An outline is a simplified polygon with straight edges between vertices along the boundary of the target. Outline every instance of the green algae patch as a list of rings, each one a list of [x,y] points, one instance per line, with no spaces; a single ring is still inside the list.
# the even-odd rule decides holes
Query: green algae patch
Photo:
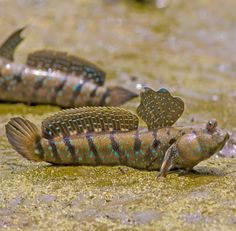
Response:
[[[8,114],[9,113],[14,114],[18,114],[25,115],[33,113],[33,114],[37,114],[41,115],[48,112],[55,112],[59,110],[59,107],[55,106],[47,105],[43,105],[31,106],[19,103],[13,104],[9,104],[5,103],[7,104],[0,104],[0,115]]]

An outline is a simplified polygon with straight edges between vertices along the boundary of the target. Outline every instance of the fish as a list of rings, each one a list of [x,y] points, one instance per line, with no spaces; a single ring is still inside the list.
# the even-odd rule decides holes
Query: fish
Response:
[[[22,117],[12,117],[5,127],[7,137],[9,142],[16,151],[28,160],[37,162],[42,161],[57,165],[84,165],[97,166],[101,165],[112,166],[121,165],[143,170],[159,170],[158,177],[165,177],[170,170],[174,169],[178,169],[187,173],[200,162],[208,158],[221,149],[229,138],[229,134],[218,127],[216,119],[211,119],[205,124],[200,124],[188,126],[172,126],[182,114],[184,110],[184,103],[181,98],[172,96],[168,90],[163,88],[157,91],[145,87],[140,94],[141,98],[141,102],[137,109],[137,115],[130,111],[119,107],[86,107],[63,110],[52,115],[43,120],[40,129],[32,122]],[[141,119],[146,122],[148,129],[139,127],[139,120]]]
[[[22,102],[30,105],[41,104],[45,104],[56,105],[62,108],[67,108],[89,106],[118,106],[138,96],[137,94],[120,86],[104,86],[105,80],[105,73],[101,68],[90,62],[82,58],[69,54],[65,52],[49,50],[38,50],[28,55],[26,64],[21,64],[14,62],[14,54],[17,47],[24,39],[21,35],[25,28],[25,26],[10,35],[0,48],[0,101],[5,102]]]

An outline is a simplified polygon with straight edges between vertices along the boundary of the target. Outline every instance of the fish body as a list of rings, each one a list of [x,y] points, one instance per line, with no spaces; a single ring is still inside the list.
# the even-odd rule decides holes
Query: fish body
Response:
[[[149,131],[145,129],[141,130],[126,132],[107,132],[99,133],[77,134],[73,134],[69,136],[59,136],[55,138],[49,139],[42,138],[35,146],[33,152],[43,161],[59,165],[91,165],[95,166],[100,165],[109,165],[107,166],[123,165],[139,169],[150,170],[160,170],[165,154],[169,147],[183,136],[187,134],[196,138],[199,143],[202,136],[210,136],[209,134],[204,134],[205,130],[205,125],[200,125],[193,127],[172,127]],[[199,144],[200,150],[196,155],[200,156],[204,159],[210,156],[207,155],[208,147],[214,141],[209,138],[210,142],[207,146]],[[175,163],[171,168],[182,168],[181,163]],[[186,150],[189,143],[185,142],[182,146],[186,145]],[[222,134],[223,138],[226,134]],[[224,137],[221,141],[224,142]]]
[[[216,120],[211,120],[206,124],[192,126],[178,127],[168,127],[148,130],[136,129],[138,123],[130,121],[135,121],[135,115],[118,108],[88,108],[83,109],[70,109],[55,115],[51,118],[45,120],[42,124],[42,132],[31,122],[25,119],[19,117],[13,118],[6,126],[6,134],[9,141],[15,150],[27,159],[35,161],[43,161],[58,165],[90,165],[94,166],[105,165],[112,166],[119,165],[123,165],[139,169],[152,170],[160,170],[162,177],[166,175],[168,170],[176,168],[190,170],[201,161],[208,158],[223,147],[229,137],[228,133],[218,128]],[[107,116],[110,110],[114,112],[111,117]],[[116,130],[113,129],[116,123]],[[73,110],[77,110],[76,114]],[[126,126],[130,123],[130,127]]]
[[[13,61],[13,57],[14,51],[17,46],[22,40],[20,36],[22,29],[12,34],[0,49],[0,89],[1,93],[0,97],[0,101],[11,102],[21,102],[31,104],[48,104],[57,105],[64,108],[72,107],[91,106],[116,106],[122,104],[138,95],[128,90],[118,86],[112,87],[103,86],[105,77],[105,73],[98,67],[86,60],[68,54],[64,52],[59,52],[47,50],[36,51],[28,56],[27,64],[18,64]]]

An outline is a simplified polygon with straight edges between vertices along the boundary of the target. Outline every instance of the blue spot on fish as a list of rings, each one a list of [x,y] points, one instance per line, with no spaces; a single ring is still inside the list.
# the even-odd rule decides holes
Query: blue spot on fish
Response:
[[[160,88],[158,92],[163,93],[169,92],[168,91],[168,90],[164,88],[161,88],[161,90]]]

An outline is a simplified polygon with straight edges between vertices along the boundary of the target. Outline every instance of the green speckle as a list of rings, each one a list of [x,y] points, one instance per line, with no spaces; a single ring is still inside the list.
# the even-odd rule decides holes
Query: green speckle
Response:
[[[61,89],[57,94],[58,96],[62,96],[63,91]]]
[[[114,155],[115,157],[119,158],[119,153],[113,149],[111,151]]]

